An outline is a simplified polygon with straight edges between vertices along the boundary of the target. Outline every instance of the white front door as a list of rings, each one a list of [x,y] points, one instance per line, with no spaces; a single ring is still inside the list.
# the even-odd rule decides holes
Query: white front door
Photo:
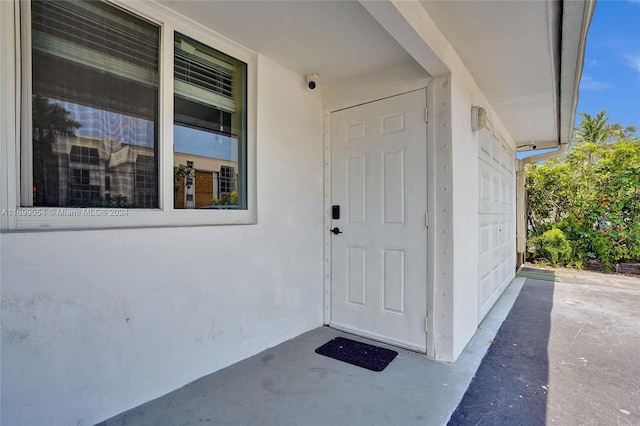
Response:
[[[336,112],[331,115],[331,189],[332,205],[339,206],[339,219],[332,219],[331,226],[337,233],[331,235],[331,318],[330,325],[365,336],[424,352],[426,351],[427,261],[427,235],[426,220],[427,206],[426,89],[412,92]]]

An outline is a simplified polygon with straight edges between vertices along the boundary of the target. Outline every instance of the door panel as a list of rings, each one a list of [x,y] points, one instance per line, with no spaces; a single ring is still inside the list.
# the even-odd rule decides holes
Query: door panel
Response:
[[[213,172],[196,171],[195,180],[195,208],[212,205],[213,199]]]
[[[387,152],[383,153],[382,202],[383,224],[394,224],[403,225],[405,221],[405,196],[404,185],[405,181],[404,158],[404,151],[398,151],[396,152]]]
[[[347,199],[347,208],[350,223],[366,223],[366,184],[365,180],[366,172],[366,159],[363,155],[358,157],[351,157],[347,159],[347,166],[348,170],[347,175],[348,182],[347,186],[348,190]]]
[[[366,281],[367,259],[367,250],[363,247],[347,247],[347,265],[348,271],[347,276],[348,298],[348,303],[364,306],[366,305]]]
[[[341,218],[332,221],[331,227],[338,227],[343,233],[332,235],[332,278],[331,325],[366,336],[425,352],[426,348],[425,322],[427,301],[426,296],[427,232],[425,221],[427,205],[425,89],[332,113],[331,119],[332,135],[332,205],[341,205]]]
[[[405,282],[406,270],[405,250],[391,249],[383,249],[382,293],[383,297],[382,310],[389,312],[393,312],[399,314],[404,314],[405,308],[405,302],[404,298],[406,281]]]

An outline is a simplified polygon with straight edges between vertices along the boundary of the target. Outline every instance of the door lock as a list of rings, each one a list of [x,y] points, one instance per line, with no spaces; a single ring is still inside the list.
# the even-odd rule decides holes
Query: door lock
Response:
[[[333,234],[337,235],[342,233],[338,227],[335,227],[329,231],[333,233]]]
[[[340,206],[338,205],[333,205],[332,208],[332,218],[333,220],[337,220],[340,219]]]

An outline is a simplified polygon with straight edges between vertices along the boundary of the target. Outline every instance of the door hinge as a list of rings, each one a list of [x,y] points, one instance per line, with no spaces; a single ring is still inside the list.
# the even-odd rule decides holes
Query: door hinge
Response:
[[[428,332],[429,331],[428,322],[428,314],[426,318],[425,316],[425,332]]]
[[[428,122],[428,108],[425,108],[425,122],[429,123]]]
[[[427,212],[425,212],[425,227],[428,228],[429,228],[429,213]]]

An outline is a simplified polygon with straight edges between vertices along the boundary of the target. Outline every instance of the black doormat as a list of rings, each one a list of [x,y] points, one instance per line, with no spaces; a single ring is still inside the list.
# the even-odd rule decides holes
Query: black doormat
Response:
[[[340,337],[337,337],[330,341],[315,350],[316,353],[358,366],[374,371],[383,371],[387,366],[398,354],[396,351],[391,350]]]

